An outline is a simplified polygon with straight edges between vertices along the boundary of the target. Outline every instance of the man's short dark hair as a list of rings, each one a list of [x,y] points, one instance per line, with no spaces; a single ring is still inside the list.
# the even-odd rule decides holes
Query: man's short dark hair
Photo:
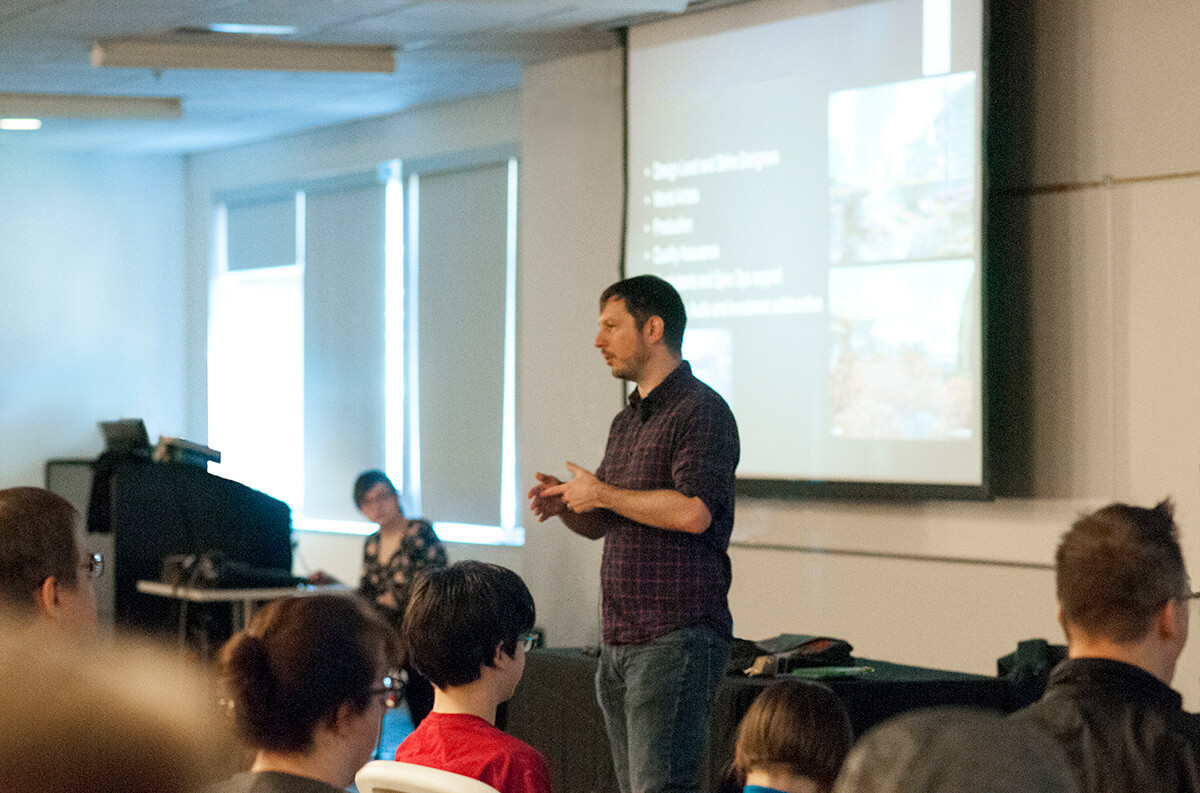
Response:
[[[612,297],[622,298],[626,309],[634,318],[639,331],[650,317],[657,316],[663,320],[664,326],[663,338],[669,349],[681,356],[683,338],[687,320],[684,304],[676,289],[664,279],[651,275],[640,275],[617,282],[605,289],[600,298],[601,312]]]
[[[32,487],[17,487],[0,490],[0,598],[20,608],[33,608],[36,604],[36,592],[48,578],[54,577],[62,587],[74,590],[77,584],[77,567],[80,563],[79,552],[75,536],[75,527],[78,515],[74,507],[62,497],[44,489]]]
[[[1120,643],[1143,639],[1151,628],[1153,617],[1169,600],[1187,594],[1188,580],[1178,539],[1178,530],[1173,518],[1173,506],[1169,499],[1150,509],[1115,503],[1080,518],[1062,538],[1056,554],[1057,594],[1068,635],[1072,627]]]
[[[368,470],[359,475],[355,481],[353,493],[356,507],[361,508],[367,492],[380,483],[386,484],[392,493],[398,495],[398,491],[387,475],[381,470]]]
[[[463,561],[418,577],[409,599],[403,621],[403,647],[410,664],[439,688],[464,685],[479,679],[483,665],[492,666],[498,645],[509,656],[515,655],[518,638],[532,629],[535,621],[535,606],[528,588],[516,573],[501,566],[474,561]]]

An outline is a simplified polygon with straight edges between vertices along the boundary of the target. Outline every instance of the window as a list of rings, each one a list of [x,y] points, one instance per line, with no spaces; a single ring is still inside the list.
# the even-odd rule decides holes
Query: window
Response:
[[[220,197],[216,218],[218,260],[212,285],[209,368],[210,445],[222,451],[223,463],[212,470],[281,498],[292,506],[297,528],[365,533],[372,530],[355,510],[349,493],[355,475],[366,468],[384,468],[402,491],[407,514],[429,516],[443,540],[521,544],[515,472],[515,261],[517,162],[510,158],[477,162],[388,163],[376,173],[305,182],[291,192],[276,188]]]

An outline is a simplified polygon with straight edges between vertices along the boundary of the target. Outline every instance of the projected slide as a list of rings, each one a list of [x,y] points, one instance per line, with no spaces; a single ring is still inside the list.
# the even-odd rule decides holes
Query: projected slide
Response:
[[[899,483],[980,487],[983,475],[980,303],[980,89],[982,22],[980,0],[885,0],[851,3],[828,0],[766,0],[637,28],[629,36],[627,274],[654,273],[672,281],[685,300],[690,319],[683,352],[697,374],[726,397],[738,418],[742,439],[741,478],[777,481]]]

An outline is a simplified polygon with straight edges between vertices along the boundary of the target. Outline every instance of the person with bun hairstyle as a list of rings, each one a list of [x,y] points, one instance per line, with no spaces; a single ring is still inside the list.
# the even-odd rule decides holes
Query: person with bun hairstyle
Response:
[[[371,607],[353,596],[321,594],[273,601],[255,615],[246,629],[234,635],[219,652],[219,669],[229,708],[239,733],[256,753],[251,769],[207,790],[212,793],[339,793],[352,783],[356,772],[370,759],[378,740],[382,716],[394,700],[396,683],[388,675],[399,654],[394,631]]]
[[[745,793],[827,793],[831,790],[852,743],[852,730],[846,710],[835,694],[827,686],[800,680],[782,680],[765,689],[751,705],[740,724],[735,749],[735,767],[742,779]]]

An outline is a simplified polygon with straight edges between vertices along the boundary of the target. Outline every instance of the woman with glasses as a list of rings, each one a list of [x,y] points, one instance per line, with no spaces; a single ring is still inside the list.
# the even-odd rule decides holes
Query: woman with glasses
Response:
[[[398,656],[394,631],[368,605],[351,596],[327,594],[276,600],[255,615],[246,629],[233,636],[220,652],[219,665],[227,703],[239,733],[256,753],[251,769],[209,789],[211,793],[339,793],[351,784],[358,769],[371,759],[385,709],[395,704],[396,682],[388,673]]]
[[[360,594],[375,605],[399,632],[405,607],[415,578],[420,574],[445,567],[447,563],[446,553],[430,522],[423,519],[408,519],[399,504],[399,493],[389,478],[382,471],[370,470],[358,475],[353,490],[355,505],[366,518],[379,526],[379,530],[367,538],[364,544],[363,570],[359,588]],[[409,666],[405,667],[407,682],[404,693],[413,725],[417,727],[433,706],[433,689],[429,682]]]

